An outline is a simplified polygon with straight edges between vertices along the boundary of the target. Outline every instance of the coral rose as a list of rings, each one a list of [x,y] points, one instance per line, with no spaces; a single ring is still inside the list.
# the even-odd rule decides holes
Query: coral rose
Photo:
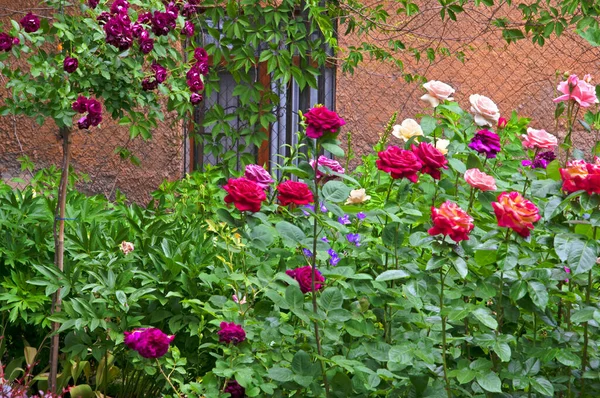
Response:
[[[396,146],[390,146],[384,151],[378,153],[379,158],[376,162],[378,169],[390,173],[393,179],[408,178],[411,182],[416,183],[418,179],[417,172],[424,166],[415,153],[411,151],[402,149]]]
[[[526,135],[521,135],[522,144],[526,148],[532,148],[547,149],[552,150],[558,145],[556,137],[542,129],[538,130],[528,127]]]
[[[455,203],[450,201],[447,201],[438,208],[432,207],[432,216],[433,226],[428,231],[429,234],[433,236],[440,234],[448,236],[456,242],[469,239],[468,235],[474,227],[473,220],[470,216]]]
[[[567,80],[559,83],[556,89],[564,94],[552,100],[556,103],[559,102],[572,100],[577,102],[582,108],[587,108],[596,103],[598,103],[598,99],[596,95],[595,86],[590,84],[591,79],[591,75],[586,75],[583,80],[579,80],[576,75],[571,75]]]
[[[233,203],[238,210],[256,212],[260,211],[261,203],[266,200],[266,194],[257,183],[246,178],[243,177],[235,179],[229,179],[227,184],[222,188],[229,193],[224,199],[227,204]]]
[[[337,113],[329,110],[323,106],[316,106],[303,115],[307,123],[306,134],[309,138],[317,139],[321,137],[326,133],[337,133],[341,126],[345,125],[345,121],[337,115]]]
[[[464,178],[467,183],[474,188],[480,189],[482,191],[492,191],[497,189],[494,177],[480,171],[479,169],[474,168],[467,170],[464,174]]]
[[[392,134],[396,137],[404,141],[408,141],[410,138],[418,136],[423,136],[423,132],[421,127],[417,121],[413,119],[406,119],[399,125],[395,125],[393,128]]]
[[[448,161],[440,151],[429,143],[423,142],[418,145],[419,146],[412,145],[411,149],[419,159],[423,165],[420,171],[430,175],[435,179],[439,180],[441,176],[440,170],[441,168],[448,169],[447,165]]]
[[[144,328],[142,329],[137,329],[132,332],[124,331],[124,342],[129,348],[135,350],[144,358],[159,358],[165,355],[169,348],[170,343],[174,340],[175,336],[173,335],[167,335],[157,328]]]
[[[237,345],[245,340],[246,334],[242,326],[233,322],[229,323],[225,322],[220,322],[220,329],[217,333],[219,336],[219,341],[227,344],[232,343],[235,345]]]
[[[485,154],[487,158],[495,158],[497,154],[501,151],[500,140],[499,136],[493,132],[485,129],[477,132],[471,140],[468,147],[478,152],[478,153]]]
[[[422,85],[427,90],[427,94],[423,95],[420,99],[429,102],[432,107],[436,107],[445,100],[453,100],[452,95],[455,91],[451,86],[447,84],[440,81],[432,80]]]
[[[348,198],[345,204],[360,204],[365,202],[371,199],[371,196],[367,195],[366,196],[366,191],[364,188],[360,188],[362,189],[351,190]]]
[[[313,195],[309,188],[305,183],[292,181],[289,180],[282,183],[277,187],[278,195],[278,200],[282,206],[286,206],[292,203],[298,205],[305,205],[313,202]]]
[[[269,172],[262,167],[258,165],[254,164],[250,164],[245,167],[245,172],[244,176],[249,180],[256,182],[262,189],[267,189],[270,184],[274,182]]]
[[[301,267],[291,270],[287,270],[285,273],[297,281],[302,292],[302,293],[306,293],[312,291],[312,268],[309,264],[308,266]],[[321,271],[315,269],[315,290],[319,290],[322,289],[325,279],[320,272]]]
[[[474,117],[474,122],[479,126],[492,126],[497,125],[500,115],[499,110],[497,106],[490,98],[477,94],[470,95],[471,111]]]
[[[563,183],[562,188],[566,193],[572,193],[581,190],[586,190],[588,174],[587,163],[583,160],[572,160],[567,163],[567,167],[559,169]]]
[[[504,192],[498,196],[497,201],[492,203],[499,227],[504,227],[511,228],[521,236],[526,237],[530,236],[530,231],[534,228],[533,223],[540,219],[539,210],[534,203],[526,199],[518,192]]]

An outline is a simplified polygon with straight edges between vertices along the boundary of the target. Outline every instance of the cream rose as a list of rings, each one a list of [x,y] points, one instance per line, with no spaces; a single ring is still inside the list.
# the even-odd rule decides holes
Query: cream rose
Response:
[[[392,134],[396,137],[403,140],[403,141],[407,141],[411,138],[417,136],[422,136],[423,134],[421,127],[417,121],[413,119],[406,119],[399,125],[395,125],[393,128]]]
[[[438,81],[432,80],[422,85],[427,90],[427,94],[423,95],[420,99],[424,101],[428,101],[433,108],[437,107],[442,101],[447,100],[453,100],[452,95],[455,91],[452,87],[445,83]]]
[[[352,190],[345,204],[358,204],[363,203],[368,200],[372,198],[370,197],[372,196],[366,195],[366,190],[363,188],[360,189]]]
[[[437,139],[436,142],[435,146],[442,154],[446,155],[448,152],[447,146],[448,148],[450,141],[446,139]]]
[[[491,176],[475,168],[467,170],[464,174],[464,179],[469,185],[482,191],[489,191],[497,189],[494,177]]]
[[[475,123],[479,126],[496,126],[500,117],[499,110],[497,106],[490,98],[477,94],[470,95],[471,111],[474,116]]]

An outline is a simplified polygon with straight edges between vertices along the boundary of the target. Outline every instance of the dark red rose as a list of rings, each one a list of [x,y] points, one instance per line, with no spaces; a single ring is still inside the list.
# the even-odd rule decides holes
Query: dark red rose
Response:
[[[201,47],[194,49],[194,57],[198,62],[203,63],[201,62],[207,63],[209,58],[208,59],[208,55],[205,49]]]
[[[112,4],[110,10],[111,13],[116,14],[123,13],[127,13],[129,7],[129,3],[125,0],[115,0]]]
[[[102,121],[102,114],[93,114],[91,113],[87,115],[87,118],[91,126],[98,126]]]
[[[227,344],[232,343],[236,345],[244,341],[246,337],[245,332],[241,325],[233,323],[221,322],[220,329],[217,333],[219,336],[219,341]]]
[[[90,126],[90,121],[86,115],[78,120],[78,128],[81,129],[88,129]]]
[[[378,153],[379,158],[376,162],[378,169],[390,173],[393,179],[408,178],[411,182],[416,183],[418,180],[417,172],[423,167],[423,165],[417,156],[411,151],[402,149],[396,146],[390,146],[384,151]]]
[[[90,8],[94,9],[98,6],[99,2],[99,0],[87,0],[87,4]]]
[[[83,113],[87,112],[87,106],[88,100],[86,97],[82,96],[78,96],[77,100],[76,101],[72,103],[72,108],[73,110],[78,112],[79,113]]]
[[[142,80],[142,86],[143,90],[148,91],[152,91],[158,87],[158,83],[157,80],[153,77],[147,77]]]
[[[147,54],[151,52],[153,50],[154,46],[154,40],[152,39],[148,39],[144,40],[140,40],[139,45],[140,43],[140,48],[143,54]]]
[[[139,14],[137,22],[139,23],[137,24],[147,24],[151,22],[152,18],[152,13],[150,12],[146,12]]]
[[[345,125],[345,121],[334,112],[329,110],[324,105],[310,109],[304,116],[307,124],[306,135],[310,138],[318,139],[325,133],[334,133],[338,132],[341,126]]]
[[[243,387],[235,380],[231,380],[227,382],[225,387],[223,391],[224,393],[228,393],[230,394],[230,398],[243,398],[246,396],[244,387]]]
[[[195,66],[200,74],[205,75],[207,75],[209,71],[209,69],[208,62],[199,62],[195,64]]]
[[[100,102],[92,98],[88,99],[86,105],[86,109],[88,113],[96,115],[100,115],[102,112],[102,108]]]
[[[198,12],[198,6],[190,3],[186,3],[185,5],[184,3],[182,14],[184,17],[189,18],[191,17]]]
[[[228,194],[224,199],[226,203],[233,203],[238,210],[256,212],[260,211],[261,203],[266,200],[266,195],[265,193],[256,182],[250,180],[244,177],[234,179],[229,179],[227,184],[223,188]]]
[[[292,181],[289,180],[282,183],[277,187],[278,195],[278,200],[282,206],[286,206],[292,203],[299,205],[305,205],[313,202],[313,195],[309,188],[305,183]]]
[[[132,35],[135,38],[140,38],[141,35],[143,31],[145,31],[144,26],[139,23],[134,23],[131,25]]]
[[[312,268],[309,264],[308,266],[301,267],[291,270],[287,270],[286,274],[295,279],[298,283],[302,293],[306,293],[312,291]],[[323,288],[325,280],[320,271],[315,270],[315,290],[319,290]]]
[[[131,47],[133,40],[133,34],[130,20],[127,14],[122,13],[120,14],[116,14],[111,16],[104,26],[104,28],[106,35],[106,42],[124,51]]]
[[[155,74],[154,76],[156,80],[158,83],[162,83],[166,80],[167,74],[167,69],[162,66],[154,61],[151,67]]]
[[[182,34],[186,36],[191,37],[194,35],[195,28],[193,23],[190,21],[186,21],[183,28],[182,27],[181,34]]]
[[[200,94],[196,93],[192,93],[190,97],[190,102],[195,105],[199,103],[203,100],[203,96]]]
[[[176,20],[171,13],[165,12],[155,11],[153,14],[151,22],[152,22],[152,30],[155,35],[160,36],[167,35],[170,31],[176,27]]]
[[[1,34],[0,32],[0,50],[3,51],[7,52],[11,50],[14,44],[13,37],[9,35],[6,33],[2,32]]]
[[[419,159],[423,165],[420,171],[430,175],[435,179],[439,180],[441,176],[440,169],[443,168],[448,168],[447,164],[448,162],[444,155],[436,148],[432,145],[423,141],[418,146],[412,145],[411,149]]]
[[[63,67],[66,72],[71,73],[75,72],[77,70],[78,66],[78,62],[77,58],[67,57],[66,57],[63,62]]]
[[[25,32],[30,33],[36,32],[39,28],[40,26],[40,22],[39,18],[35,15],[30,12],[24,16],[20,21],[21,26],[24,28]]]
[[[100,26],[106,25],[106,24],[110,19],[111,16],[110,13],[106,12],[102,12],[96,19],[98,22]]]

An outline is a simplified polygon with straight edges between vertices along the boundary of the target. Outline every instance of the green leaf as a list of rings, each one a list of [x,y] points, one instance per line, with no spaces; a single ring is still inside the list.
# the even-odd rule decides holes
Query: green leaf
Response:
[[[477,382],[481,387],[483,389],[489,392],[502,393],[501,386],[501,381],[497,374],[491,371],[484,375],[478,375],[476,378]]]
[[[421,130],[422,128],[424,136],[429,136],[434,131],[437,126],[437,120],[434,118],[430,116],[423,116],[420,122]]]
[[[69,391],[71,397],[84,398],[92,398],[96,397],[92,389],[89,385],[85,384],[81,385],[77,386],[71,387]]]
[[[571,316],[571,321],[576,324],[578,324],[592,320],[594,318],[595,308],[591,307],[581,309],[574,312]]]
[[[476,377],[477,374],[474,370],[464,368],[459,370],[457,376],[457,380],[460,384],[464,384],[470,382]]]
[[[298,375],[307,376],[313,376],[313,364],[309,355],[309,354],[302,350],[300,350],[293,356],[291,367],[294,373]]]
[[[294,285],[291,285],[286,288],[285,295],[286,304],[287,303],[291,309],[302,309],[304,302],[304,296],[299,287]]]
[[[452,167],[455,170],[459,173],[463,174],[467,170],[465,164],[461,161],[460,160],[455,158],[452,158],[448,160],[449,163]]]
[[[533,281],[528,281],[528,289],[529,295],[535,305],[543,311],[545,311],[549,298],[547,290],[545,285],[539,282]]]
[[[325,200],[336,203],[346,201],[350,193],[351,189],[341,181],[329,181],[323,186],[322,193]]]
[[[496,342],[493,347],[493,349],[501,360],[503,362],[509,362],[511,358],[511,351],[510,346],[506,343],[502,343]]]
[[[530,379],[531,386],[538,392],[543,395],[551,397],[555,396],[554,395],[554,388],[551,382],[546,379],[546,378],[541,377],[537,377],[534,379]]]
[[[578,368],[581,366],[581,358],[577,355],[570,351],[564,348],[559,350],[556,356],[557,360],[564,365],[569,367]]]
[[[406,271],[402,270],[387,270],[389,271],[385,271],[376,277],[375,281],[386,281],[400,279],[405,278],[411,276],[409,275],[411,274]]]
[[[285,245],[289,247],[294,247],[307,237],[302,230],[296,226],[286,221],[281,221],[276,224],[276,229],[280,234],[283,240]]]
[[[592,269],[596,263],[598,256],[598,246],[596,242],[592,240],[581,241],[580,239],[574,242],[569,251],[567,262],[572,274],[575,275],[585,273]]]
[[[527,293],[527,282],[522,280],[518,280],[512,285],[510,291],[509,296],[513,301],[517,301],[524,297]]]
[[[335,144],[331,143],[322,143],[322,147],[333,155],[337,157],[344,157],[345,154],[343,149],[339,146]]]
[[[496,329],[498,326],[498,324],[491,314],[491,311],[487,308],[477,308],[474,312],[473,310],[473,315],[483,324],[488,327],[492,329]]]
[[[463,279],[467,277],[468,273],[468,267],[466,262],[462,257],[458,257],[454,260],[453,264],[456,270]]]
[[[340,290],[334,287],[330,287],[325,289],[321,294],[319,298],[321,304],[322,310],[328,311],[341,308],[343,303],[343,296]]]
[[[293,374],[291,370],[286,368],[278,367],[274,367],[270,369],[269,368],[267,375],[272,379],[276,381],[282,382],[286,382],[292,380],[293,378]]]

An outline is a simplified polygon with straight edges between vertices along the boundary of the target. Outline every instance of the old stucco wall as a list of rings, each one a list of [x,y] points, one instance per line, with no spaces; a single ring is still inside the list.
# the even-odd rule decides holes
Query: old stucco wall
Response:
[[[183,139],[180,124],[175,123],[167,116],[153,134],[153,139],[145,142],[139,138],[130,142],[128,129],[106,120],[98,128],[94,128],[88,132],[77,130],[73,137],[73,165],[77,171],[89,175],[91,182],[80,185],[80,189],[90,193],[101,193],[114,199],[115,189],[119,189],[132,201],[144,203],[150,198],[149,193],[157,188],[164,179],[179,179],[183,172]],[[29,156],[39,168],[60,163],[62,155],[61,143],[57,138],[57,127],[49,120],[41,127],[34,121],[28,118],[7,116],[0,118],[0,174],[4,180],[17,176],[26,180],[29,175],[20,172],[20,167],[17,158],[23,155]],[[50,10],[39,5],[40,1],[28,0],[20,1],[0,0],[0,13],[18,21],[29,10],[33,9],[37,15],[50,15]],[[128,147],[142,162],[139,167],[120,159],[114,150],[119,146]],[[3,24],[8,23],[7,17],[3,17]],[[7,93],[3,90],[0,95],[4,97]],[[2,80],[2,88],[7,82]]]

